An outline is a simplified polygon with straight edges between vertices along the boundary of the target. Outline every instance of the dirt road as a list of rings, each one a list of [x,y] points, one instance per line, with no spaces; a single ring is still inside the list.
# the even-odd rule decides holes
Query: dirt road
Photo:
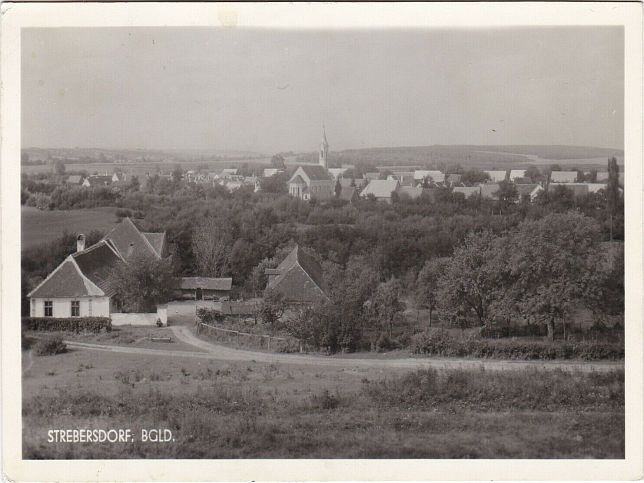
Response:
[[[623,361],[592,362],[572,361],[507,361],[472,359],[444,358],[360,359],[297,354],[289,354],[273,353],[236,349],[210,343],[198,338],[186,326],[172,326],[170,328],[177,339],[200,349],[204,352],[193,352],[108,345],[92,344],[69,341],[64,342],[72,348],[134,354],[207,359],[226,361],[241,361],[350,368],[355,367],[414,369],[431,367],[439,369],[478,369],[482,367],[488,370],[517,370],[527,368],[572,370],[604,372],[624,368]]]

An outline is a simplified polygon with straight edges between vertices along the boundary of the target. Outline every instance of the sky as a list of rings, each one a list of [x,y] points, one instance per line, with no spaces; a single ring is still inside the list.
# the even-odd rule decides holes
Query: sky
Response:
[[[624,39],[622,27],[555,27],[499,29],[311,30],[272,30],[229,28],[76,28],[22,29],[22,147],[89,147],[108,148],[239,150],[270,154],[282,151],[316,151],[324,122],[331,151],[352,148],[454,144],[553,144],[623,148],[624,128]]]

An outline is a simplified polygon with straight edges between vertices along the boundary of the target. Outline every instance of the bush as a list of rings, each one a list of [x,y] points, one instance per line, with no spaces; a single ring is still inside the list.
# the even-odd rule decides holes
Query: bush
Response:
[[[198,308],[196,314],[200,322],[206,324],[221,323],[225,318],[225,316],[217,310],[202,307]]]
[[[93,332],[97,333],[104,330],[110,332],[112,328],[111,323],[111,319],[107,317],[90,317],[66,318],[31,317],[22,317],[22,330],[31,331],[66,331],[78,333],[81,332]]]
[[[413,336],[411,342],[411,349],[413,353],[439,356],[535,360],[571,359],[594,360],[624,360],[624,344],[618,343],[588,341],[570,342],[545,342],[537,341],[505,340],[501,341],[474,339],[463,340],[454,338],[443,331],[427,331]]]
[[[53,336],[55,337],[50,337],[37,341],[33,349],[36,355],[41,356],[45,356],[54,355],[66,352],[66,346],[62,339],[62,337],[58,336]]]

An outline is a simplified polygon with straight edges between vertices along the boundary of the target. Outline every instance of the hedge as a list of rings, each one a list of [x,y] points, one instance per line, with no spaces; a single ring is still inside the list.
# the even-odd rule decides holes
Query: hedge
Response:
[[[108,332],[112,330],[111,319],[108,317],[86,317],[64,318],[34,317],[22,317],[22,330],[37,331],[64,331],[77,332],[100,332],[104,330]]]
[[[487,339],[456,339],[445,333],[437,331],[432,333],[422,333],[414,335],[411,342],[412,353],[448,357],[468,357],[483,358],[529,360],[579,359],[584,360],[624,360],[624,343],[586,341],[570,342],[548,342],[513,340],[496,341]]]

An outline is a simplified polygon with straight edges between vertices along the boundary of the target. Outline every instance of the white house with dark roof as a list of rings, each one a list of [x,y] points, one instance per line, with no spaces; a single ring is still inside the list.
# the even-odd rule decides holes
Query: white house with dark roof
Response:
[[[124,218],[122,222],[115,227],[99,242],[85,249],[85,235],[78,235],[76,253],[69,255],[59,266],[28,294],[30,301],[30,312],[32,317],[52,317],[56,318],[97,316],[108,317],[111,313],[120,311],[114,299],[116,291],[110,280],[110,275],[116,266],[127,263],[136,257],[148,257],[159,259],[167,256],[167,247],[164,233],[141,233],[129,218]]]
[[[512,169],[511,171],[510,169],[509,179],[511,182],[515,182],[516,180],[520,178],[524,178],[527,170],[523,169]]]

